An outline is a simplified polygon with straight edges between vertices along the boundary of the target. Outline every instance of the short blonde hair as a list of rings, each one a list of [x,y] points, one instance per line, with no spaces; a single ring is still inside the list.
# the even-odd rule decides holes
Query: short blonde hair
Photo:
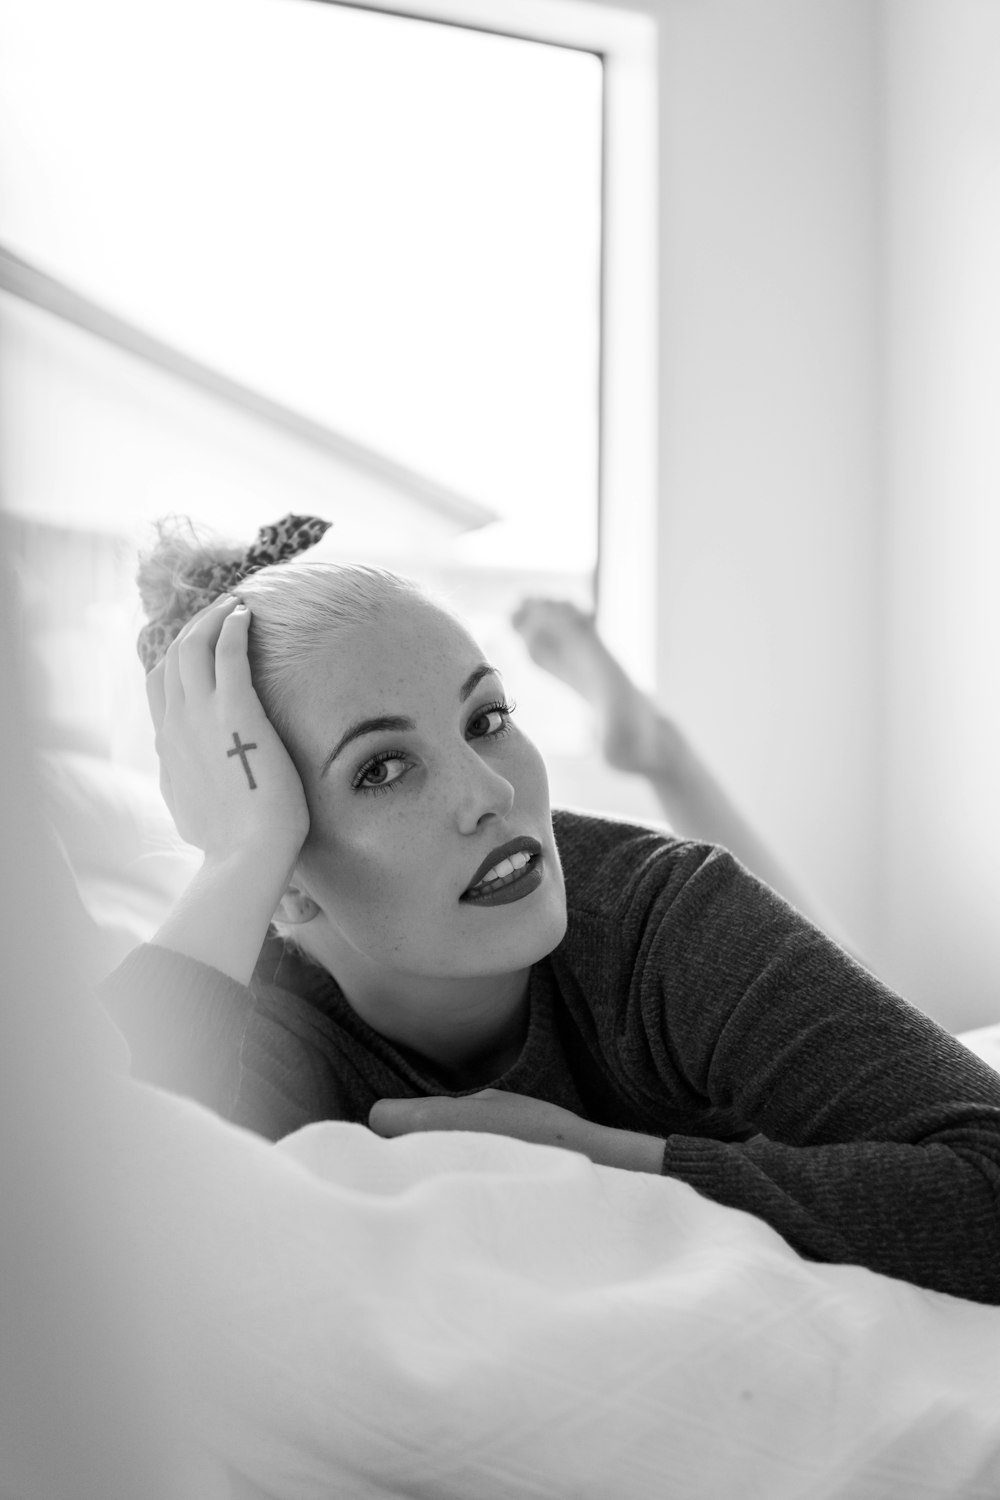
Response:
[[[246,602],[252,613],[248,650],[253,683],[271,721],[283,738],[289,730],[289,705],[294,688],[302,684],[319,655],[329,649],[331,631],[364,624],[401,597],[425,602],[451,614],[451,609],[415,581],[384,568],[348,562],[319,561],[293,556],[243,572],[244,549],[207,534],[187,517],[170,516],[157,521],[155,545],[140,555],[137,582],[148,623],[140,634],[140,652],[147,670],[160,659],[188,619],[215,598],[227,592]],[[327,524],[289,516],[281,526],[302,522],[320,532]]]
[[[231,591],[249,606],[252,614],[248,648],[253,683],[270,719],[281,736],[289,731],[289,705],[295,689],[304,685],[318,658],[329,650],[331,632],[371,622],[394,602],[405,598],[444,608],[420,583],[383,568],[359,564],[294,560],[259,569]]]

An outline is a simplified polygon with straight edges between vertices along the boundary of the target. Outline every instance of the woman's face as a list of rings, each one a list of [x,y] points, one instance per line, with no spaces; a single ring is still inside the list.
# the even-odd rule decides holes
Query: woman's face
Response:
[[[289,748],[303,781],[312,822],[297,870],[298,884],[319,905],[318,930],[309,923],[308,948],[336,974],[370,987],[407,976],[442,980],[502,974],[524,969],[558,945],[566,926],[565,891],[552,828],[546,772],[540,754],[511,718],[503,684],[474,641],[454,619],[424,600],[399,598],[386,605],[373,622],[332,632],[329,651],[291,698]]]

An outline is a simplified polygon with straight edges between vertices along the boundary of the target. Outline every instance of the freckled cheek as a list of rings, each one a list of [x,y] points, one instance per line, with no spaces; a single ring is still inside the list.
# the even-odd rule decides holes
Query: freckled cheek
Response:
[[[301,867],[313,886],[320,886],[353,904],[391,900],[400,888],[426,878],[427,857],[405,808],[387,805],[394,794],[371,800],[379,805],[334,804],[331,798],[311,806],[311,829],[302,852]]]
[[[549,809],[549,792],[547,770],[541,753],[530,739],[523,736],[517,747],[517,762],[511,766],[511,779],[515,781],[516,789],[523,804],[534,809]]]

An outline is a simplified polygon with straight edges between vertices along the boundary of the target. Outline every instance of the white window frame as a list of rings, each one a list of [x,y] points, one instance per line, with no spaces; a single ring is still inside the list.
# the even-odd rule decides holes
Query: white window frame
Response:
[[[656,594],[658,437],[658,301],[657,28],[652,17],[581,0],[312,0],[447,24],[593,52],[601,58],[604,74],[599,506],[598,619],[602,634],[636,680],[648,689],[655,685],[657,625]]]

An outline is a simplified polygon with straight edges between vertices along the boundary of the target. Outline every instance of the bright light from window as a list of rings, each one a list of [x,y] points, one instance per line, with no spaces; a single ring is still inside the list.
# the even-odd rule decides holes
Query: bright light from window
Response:
[[[596,561],[602,68],[591,53],[304,0],[181,0],[153,7],[130,0],[8,0],[3,23],[0,236],[16,251],[184,351],[494,509],[505,519],[460,546],[466,561],[586,574]]]

